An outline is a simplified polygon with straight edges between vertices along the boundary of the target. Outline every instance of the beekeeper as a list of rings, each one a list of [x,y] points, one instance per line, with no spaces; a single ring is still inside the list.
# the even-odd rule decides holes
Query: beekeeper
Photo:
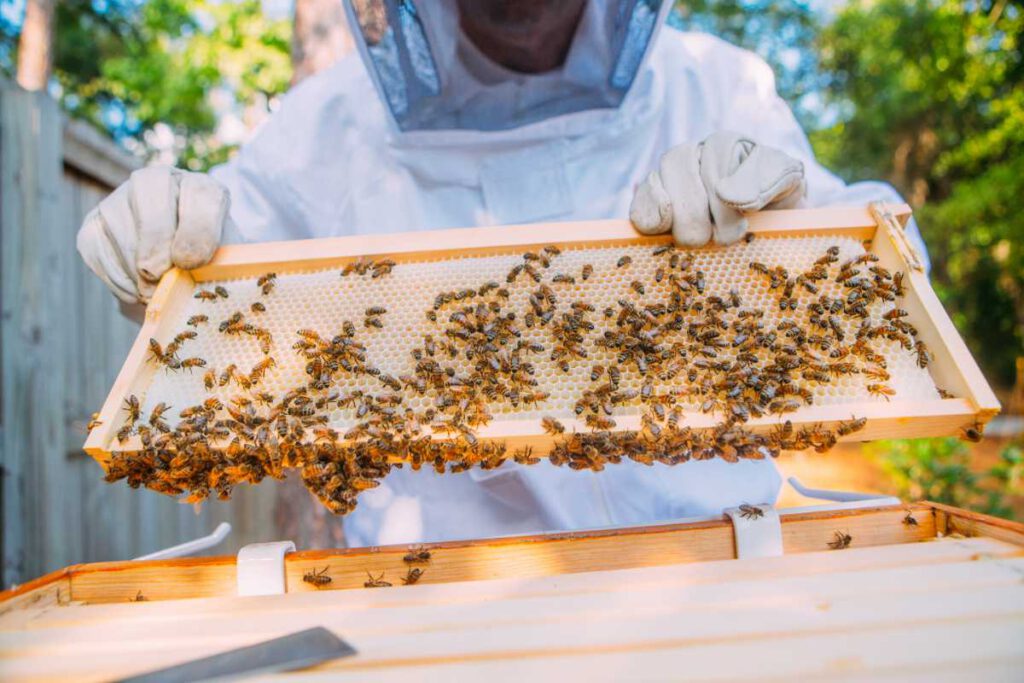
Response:
[[[126,303],[145,302],[168,267],[194,268],[206,262],[222,242],[252,242],[474,226],[629,217],[642,233],[669,231],[680,244],[730,243],[747,230],[743,212],[769,208],[899,199],[891,188],[878,182],[847,185],[816,162],[804,133],[776,90],[771,68],[757,56],[711,36],[663,27],[672,0],[358,0],[345,3],[359,52],[297,85],[255,137],[229,162],[206,175],[153,166],[138,171],[85,218],[77,243],[86,264]],[[542,465],[447,475],[396,469],[378,488],[362,494],[357,510],[343,520],[350,545],[428,541],[645,523],[717,512],[730,505],[776,501],[781,479],[772,461],[713,461],[670,467],[626,462],[596,474]]]

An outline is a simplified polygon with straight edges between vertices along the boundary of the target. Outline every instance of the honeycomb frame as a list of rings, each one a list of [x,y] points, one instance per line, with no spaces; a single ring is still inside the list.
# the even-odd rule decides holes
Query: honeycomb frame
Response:
[[[150,359],[149,339],[167,340],[183,327],[197,286],[255,278],[271,270],[283,276],[337,269],[364,259],[392,259],[397,272],[405,264],[517,254],[554,244],[563,250],[636,247],[649,248],[672,243],[669,236],[639,236],[627,221],[611,221],[509,226],[324,239],[221,247],[209,265],[190,272],[173,269],[164,276],[146,312],[146,320],[99,415],[99,424],[88,436],[84,449],[103,465],[113,452],[133,452],[141,447],[137,436],[119,444],[115,435],[124,418],[123,400],[128,395],[138,395],[151,409],[153,401],[146,398],[159,372]],[[816,238],[855,241],[879,257],[879,266],[906,273],[906,293],[900,303],[933,355],[929,375],[953,398],[923,398],[887,401],[869,400],[805,406],[784,416],[772,415],[752,418],[747,425],[754,430],[767,430],[788,418],[796,427],[819,424],[830,428],[854,415],[868,419],[865,429],[844,439],[863,440],[955,435],[970,424],[984,425],[999,409],[999,404],[931,288],[919,258],[901,230],[911,211],[906,205],[879,206],[759,212],[750,216],[750,231],[756,238]],[[476,429],[478,439],[503,441],[510,447],[550,448],[554,438],[545,433],[537,409],[529,415],[496,413],[493,421]],[[715,426],[718,416],[688,409],[680,423],[697,430]],[[641,415],[628,412],[615,415],[617,432],[641,429]],[[589,430],[582,420],[558,416],[569,432]],[[691,252],[713,254],[729,247],[708,246]]]

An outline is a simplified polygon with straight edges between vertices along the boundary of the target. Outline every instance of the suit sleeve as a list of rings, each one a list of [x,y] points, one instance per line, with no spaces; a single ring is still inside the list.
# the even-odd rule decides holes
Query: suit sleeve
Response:
[[[231,198],[230,213],[232,220],[226,227],[221,241],[225,244],[233,244],[287,239],[287,235],[280,234],[281,227],[286,224],[287,216],[278,208],[273,187],[274,183],[268,172],[254,158],[256,150],[244,146],[233,159],[211,170],[211,175],[228,189]]]

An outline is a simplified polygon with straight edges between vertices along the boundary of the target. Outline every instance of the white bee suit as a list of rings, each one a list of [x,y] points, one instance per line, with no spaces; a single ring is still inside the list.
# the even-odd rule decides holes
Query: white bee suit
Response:
[[[786,152],[804,163],[809,204],[862,203],[876,199],[898,200],[894,190],[880,183],[846,185],[814,160],[807,138],[775,90],[773,74],[761,58],[714,38],[665,28],[620,107],[568,113],[510,130],[487,132],[463,130],[395,132],[359,58],[352,57],[295,87],[260,134],[231,162],[213,173],[231,191],[231,217],[246,242],[532,222],[625,218],[635,188],[670,146],[698,142],[718,130],[729,129]],[[732,464],[716,459],[671,467],[623,462],[598,473],[573,471],[544,463],[528,468],[509,463],[496,470],[437,476],[432,470],[396,470],[376,489],[362,493],[357,510],[344,519],[346,537],[352,545],[429,541],[644,523],[715,512],[740,503],[774,502],[781,478],[770,460]]]
[[[595,2],[588,8],[561,73],[538,76],[513,75],[488,61],[465,40],[433,41],[442,82],[450,93],[446,108],[432,108],[426,125],[402,132],[366,66],[367,48],[295,87],[255,138],[231,161],[211,174],[230,191],[230,220],[224,224],[224,240],[260,242],[483,225],[628,217],[635,188],[673,145],[700,142],[716,131],[732,130],[803,161],[810,205],[898,199],[891,188],[880,183],[845,184],[814,161],[807,138],[775,90],[772,72],[759,57],[711,37],[664,29],[652,46],[631,64],[635,72],[620,104],[576,111],[556,98],[607,67]],[[360,495],[357,509],[343,520],[347,541],[354,546],[464,539],[648,522],[717,512],[740,503],[770,503],[776,500],[780,479],[772,461],[729,463],[717,460],[676,466],[610,465],[602,472],[577,472],[547,464],[524,468],[510,463],[496,470],[437,475],[431,470],[394,470],[378,487]],[[132,201],[110,202],[88,220],[78,239],[86,261],[99,273],[131,268],[134,241],[131,212],[161,209],[136,187]],[[171,212],[179,190],[184,203],[186,183],[165,173],[139,177],[152,185],[162,183]],[[428,36],[453,30],[451,2],[443,2],[447,12],[424,21]],[[211,210],[202,227],[216,245],[222,215]],[[136,284],[120,274],[121,298],[134,300]],[[499,116],[507,117],[502,125],[482,125]]]

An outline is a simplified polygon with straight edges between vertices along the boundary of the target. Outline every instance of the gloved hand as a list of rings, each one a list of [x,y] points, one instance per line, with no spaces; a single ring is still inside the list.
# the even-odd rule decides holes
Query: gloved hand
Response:
[[[712,239],[719,244],[731,244],[746,234],[748,222],[742,213],[765,208],[794,208],[803,198],[806,190],[803,164],[776,149],[758,144],[735,133],[726,131],[713,134],[699,145],[682,144],[671,149],[662,156],[658,170],[653,171],[636,189],[630,208],[630,219],[637,230],[645,234],[661,234],[671,229],[676,243],[699,247]]]
[[[77,247],[84,261],[118,298],[127,303],[147,303],[161,277],[172,265],[189,270],[209,262],[220,243],[230,204],[230,196],[226,188],[206,174],[185,172],[168,167],[148,167],[137,171],[86,216],[77,236]]]

